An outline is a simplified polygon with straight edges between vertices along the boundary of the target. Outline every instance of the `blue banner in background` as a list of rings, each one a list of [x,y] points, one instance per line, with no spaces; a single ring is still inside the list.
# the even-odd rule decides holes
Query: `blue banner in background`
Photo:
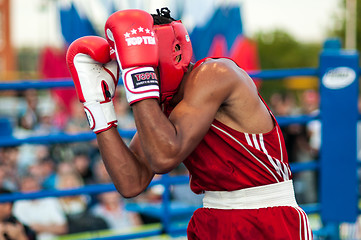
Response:
[[[60,16],[60,21],[62,34],[67,45],[68,45],[75,40],[80,37],[88,35],[98,35],[96,31],[87,17],[83,17],[81,16],[76,8],[72,2],[70,8],[61,7],[59,10]]]
[[[203,10],[210,13],[202,24],[202,26],[197,26],[189,31],[194,53],[193,60],[199,60],[208,57],[228,57],[233,59],[239,66],[245,70],[259,70],[259,65],[257,47],[255,43],[246,37],[243,32],[243,27],[241,15],[241,5],[221,5],[212,9],[208,8]],[[85,14],[85,9],[80,9],[81,4],[72,2],[59,7],[61,31],[67,46],[76,39],[83,36],[90,35],[102,35],[97,32],[92,23],[94,23],[95,13],[99,16],[102,11],[106,11],[109,15],[117,10],[115,6],[111,1],[106,4],[100,4],[95,11]],[[176,8],[172,10],[176,16],[182,12]],[[205,16],[208,15],[200,14],[201,8],[197,16]],[[103,8],[99,10],[99,6]]]
[[[190,34],[191,39],[193,47],[194,55],[197,60],[207,57],[215,37],[220,36],[224,37],[226,44],[226,49],[228,53],[231,48],[237,37],[243,34],[243,27],[240,12],[240,6],[221,6],[216,9],[213,15],[206,25],[202,27],[196,27]]]
[[[247,71],[252,70],[259,70],[259,63],[257,45],[243,34],[243,28],[241,16],[241,10],[240,6],[219,6],[215,10],[213,15],[207,23],[202,27],[196,27],[190,35],[194,53],[194,60],[199,60],[208,57],[212,57],[216,58],[221,57],[227,57],[232,59],[242,68]],[[259,86],[260,80],[255,79],[257,86]]]

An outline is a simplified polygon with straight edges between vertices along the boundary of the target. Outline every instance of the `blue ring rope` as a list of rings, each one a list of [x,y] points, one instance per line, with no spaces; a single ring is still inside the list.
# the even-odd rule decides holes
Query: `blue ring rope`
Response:
[[[41,144],[48,145],[46,144],[68,143],[77,142],[88,141],[92,140],[96,138],[96,134],[90,131],[88,132],[74,134],[60,133],[44,135],[24,137],[25,138],[16,138],[11,136],[7,137],[0,137],[0,147],[7,146],[17,146],[23,144]],[[118,131],[120,135],[124,138],[132,138],[136,131],[133,129],[128,130],[124,129],[119,129]]]
[[[56,78],[52,79],[32,80],[22,80],[14,82],[0,82],[0,90],[15,90],[38,89],[60,88],[67,87],[74,87],[74,84],[71,78]],[[273,70],[251,71],[247,73],[253,78],[261,78],[265,80],[272,79],[283,78],[293,76],[317,76],[318,72],[317,68],[301,68],[297,69],[281,69]],[[119,84],[122,84],[122,81],[119,81]]]
[[[58,78],[54,79],[44,79],[40,81],[41,80],[24,80],[13,82],[1,82],[0,85],[0,90],[16,90],[37,89],[45,89],[56,88],[69,87],[73,87],[74,89],[74,84],[71,78]]]
[[[23,144],[47,144],[66,143],[88,141],[95,139],[96,135],[92,132],[83,132],[85,133],[72,134],[62,133],[50,134],[46,135],[32,136],[21,138],[16,138],[11,136],[7,137],[0,137],[0,147],[9,146],[17,146]],[[277,120],[280,126],[285,126],[296,123],[303,124],[316,119],[320,119],[319,115],[312,116],[310,115],[303,115],[301,116],[277,117]],[[121,137],[128,138],[132,138],[137,130],[133,129],[127,130],[125,129],[118,129],[119,133]]]
[[[292,76],[318,76],[318,69],[314,68],[300,68],[296,69],[275,69],[269,70],[253,71],[249,71],[248,73],[250,77],[255,78],[260,78],[264,80],[273,79],[284,78]]]
[[[107,184],[101,184],[87,185],[82,187],[66,190],[44,190],[36,192],[29,193],[25,193],[17,192],[9,194],[0,194],[0,202],[11,202],[17,200],[34,199],[51,197],[74,196],[84,194],[95,194],[104,192],[115,191],[116,189],[113,183]],[[152,180],[148,187],[151,187],[155,185],[162,184],[169,184],[173,185],[178,184],[188,184],[189,180],[189,176],[167,176],[166,178],[162,177],[159,179]]]

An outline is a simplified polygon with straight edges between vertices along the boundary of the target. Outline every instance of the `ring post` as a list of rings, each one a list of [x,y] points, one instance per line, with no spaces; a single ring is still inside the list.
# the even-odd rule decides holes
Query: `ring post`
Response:
[[[325,42],[324,49],[321,53],[320,58],[320,88],[321,102],[320,107],[321,111],[322,131],[321,135],[322,139],[322,144],[320,152],[320,159],[321,163],[320,174],[320,188],[321,218],[324,224],[328,228],[333,225],[331,239],[339,239],[339,224],[342,222],[356,222],[358,211],[358,189],[357,166],[357,132],[358,110],[357,106],[359,89],[358,85],[359,73],[359,55],[357,51],[353,50],[342,50],[340,41],[336,39],[330,39]]]
[[[164,191],[162,195],[162,209],[163,213],[161,219],[164,233],[168,233],[169,234],[171,222],[170,207],[171,202],[170,201],[171,196],[170,187],[170,181],[169,183],[170,178],[167,173],[164,176],[163,174],[161,179],[164,187]]]

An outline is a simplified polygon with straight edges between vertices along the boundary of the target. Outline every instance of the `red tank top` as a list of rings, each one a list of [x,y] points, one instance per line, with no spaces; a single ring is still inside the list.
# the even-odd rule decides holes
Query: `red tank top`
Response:
[[[271,112],[270,113],[276,126],[269,132],[261,134],[250,134],[237,131],[216,120],[214,120],[209,130],[200,143],[196,148],[184,162],[190,173],[190,186],[193,192],[198,193],[205,191],[230,191],[280,182],[291,179],[292,175],[289,166],[287,153],[282,133],[280,128]],[[196,63],[195,67],[199,66],[205,60],[202,60]]]
[[[215,119],[209,130],[203,139],[193,152],[184,162],[190,173],[191,180],[190,183],[191,189],[196,193],[200,193],[206,190],[211,191],[229,191],[269,184],[281,182],[292,178],[289,167],[287,154],[281,131],[277,123],[275,127],[270,132],[262,134],[251,134],[239,132],[231,128],[216,120]]]

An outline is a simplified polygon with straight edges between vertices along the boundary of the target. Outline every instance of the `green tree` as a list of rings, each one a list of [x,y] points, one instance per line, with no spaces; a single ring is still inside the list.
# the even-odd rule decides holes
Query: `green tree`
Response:
[[[318,65],[319,56],[321,49],[321,43],[304,43],[298,41],[285,31],[277,29],[269,32],[258,32],[253,39],[257,43],[260,65],[261,69],[281,69],[294,68],[317,67]],[[277,79],[270,81],[264,80],[260,89],[261,94],[267,99],[275,92],[288,92],[291,90],[287,88],[284,79]]]
[[[259,32],[253,37],[257,44],[258,48],[260,63],[262,69],[294,68],[307,67],[317,67],[318,63],[318,59],[321,48],[321,44],[317,43],[305,43],[299,42],[293,38],[290,34],[282,30],[276,30],[268,32]]]
[[[330,29],[328,30],[328,34],[329,36],[340,38],[344,48],[345,43],[346,29],[346,17],[350,15],[347,13],[346,4],[346,0],[342,0],[339,4],[340,9],[346,14],[338,15],[335,13],[333,18],[332,21],[332,25]],[[358,51],[360,52],[361,50],[361,0],[356,0],[356,46]]]

